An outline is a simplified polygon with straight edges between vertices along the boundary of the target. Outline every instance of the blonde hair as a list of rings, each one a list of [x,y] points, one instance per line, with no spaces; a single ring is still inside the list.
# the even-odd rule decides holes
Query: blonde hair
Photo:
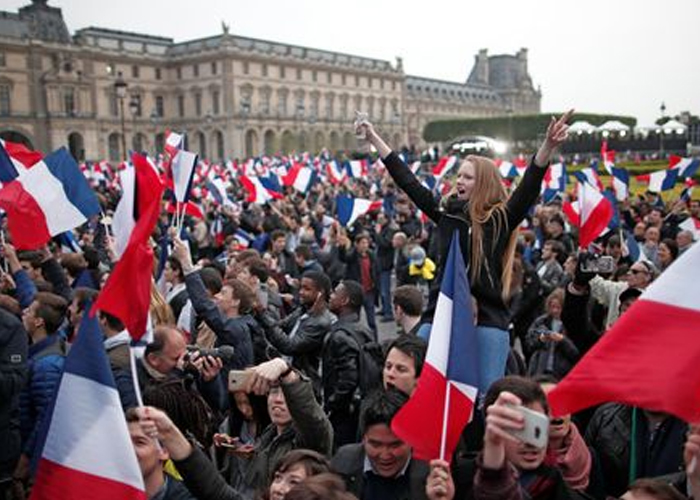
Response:
[[[467,162],[472,164],[474,168],[474,185],[469,198],[468,209],[471,226],[470,278],[474,282],[479,275],[483,264],[483,225],[493,216],[495,221],[495,239],[498,239],[502,231],[507,231],[506,224],[506,202],[508,198],[508,194],[501,180],[501,176],[494,162],[488,158],[469,154],[460,166],[460,168]],[[505,302],[510,294],[514,256],[517,237],[517,232],[513,230],[502,258],[502,271],[501,275],[502,289],[501,296]]]
[[[151,295],[150,310],[153,326],[166,325],[176,325],[176,319],[171,308],[156,286],[155,281],[152,280],[151,287]]]

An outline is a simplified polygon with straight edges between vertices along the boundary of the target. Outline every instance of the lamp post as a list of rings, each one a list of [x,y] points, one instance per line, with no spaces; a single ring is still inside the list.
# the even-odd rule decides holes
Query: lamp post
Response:
[[[136,119],[140,109],[140,105],[135,96],[132,96],[129,103],[129,109],[132,116],[133,125],[132,126],[132,132],[133,136],[132,143],[133,150],[138,152],[142,152],[143,146],[139,137],[137,133],[137,126]]]
[[[121,128],[121,139],[122,159],[126,160],[125,126],[124,107],[124,100],[126,96],[128,84],[124,80],[121,72],[118,72],[116,82],[115,80],[114,86],[115,94],[119,102],[119,109]]]
[[[153,136],[154,142],[153,153],[154,157],[157,156],[158,152],[162,149],[162,145],[158,144],[157,138],[158,134],[158,125],[160,116],[157,110],[153,109],[149,117],[150,122],[153,128]]]
[[[660,159],[663,159],[664,153],[663,123],[661,123],[660,126],[659,132],[660,154]],[[664,102],[662,102],[660,106],[661,118],[662,121],[665,116],[666,107]]]

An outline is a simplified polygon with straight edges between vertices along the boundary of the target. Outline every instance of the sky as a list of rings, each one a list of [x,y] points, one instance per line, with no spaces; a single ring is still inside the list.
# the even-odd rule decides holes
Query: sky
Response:
[[[485,0],[481,1],[459,0],[402,1],[394,0],[244,0],[50,0],[49,5],[61,8],[70,31],[95,26],[169,37],[182,41],[220,34],[222,20],[231,25],[232,34],[342,52],[392,61],[401,55],[406,74],[465,82],[479,49],[486,48],[490,54],[516,53],[522,46],[529,49],[529,71],[535,85],[542,87],[542,112],[558,112],[572,107],[583,112],[624,114],[636,117],[641,125],[650,124],[661,115],[660,106],[665,103],[667,116],[687,110],[700,115],[700,40],[697,24],[700,14],[700,0]],[[0,10],[15,11],[30,0],[0,0]]]

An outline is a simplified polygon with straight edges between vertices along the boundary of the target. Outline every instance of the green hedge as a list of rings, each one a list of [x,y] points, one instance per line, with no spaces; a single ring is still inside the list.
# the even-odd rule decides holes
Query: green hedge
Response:
[[[520,115],[479,118],[443,120],[431,122],[426,125],[423,132],[423,138],[428,142],[438,142],[449,141],[467,135],[481,135],[517,141],[525,141],[534,140],[545,131],[552,116],[558,116],[562,113],[552,114]],[[582,120],[598,126],[609,120],[617,120],[631,127],[635,126],[637,122],[636,118],[625,116],[583,113],[576,113],[572,118],[571,123]]]

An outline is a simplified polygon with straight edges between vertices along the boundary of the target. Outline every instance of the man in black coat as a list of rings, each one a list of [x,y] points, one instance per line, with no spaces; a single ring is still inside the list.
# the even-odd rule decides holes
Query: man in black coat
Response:
[[[375,315],[375,308],[379,286],[379,264],[375,253],[370,250],[371,239],[366,233],[362,233],[355,237],[355,244],[352,250],[350,239],[346,236],[341,236],[338,240],[338,258],[347,265],[345,278],[360,283],[362,287],[364,300],[363,305],[367,319],[368,327],[376,334],[377,329]]]
[[[10,488],[12,484],[12,475],[21,451],[19,425],[19,395],[25,382],[27,366],[28,337],[21,320],[0,306],[0,444],[0,498],[5,498],[5,494]]]
[[[322,355],[322,377],[324,408],[334,428],[334,449],[356,441],[360,402],[359,397],[360,345],[374,340],[372,333],[360,320],[360,312],[363,301],[362,286],[355,281],[345,280],[337,285],[330,298],[329,308],[338,318],[324,341]]]
[[[391,429],[391,421],[399,410],[408,401],[408,396],[396,390],[380,390],[372,394],[366,401],[367,410],[363,413],[362,434],[362,443],[346,445],[339,449],[331,462],[333,469],[342,476],[349,491],[362,500],[422,500],[427,498],[425,484],[429,470],[428,463],[411,458],[411,446],[400,440]]]
[[[394,267],[395,259],[395,249],[392,243],[393,236],[398,229],[397,225],[383,214],[379,214],[377,224],[375,228],[376,234],[375,239],[377,246],[377,255],[379,266],[379,284],[381,299],[381,309],[382,321],[393,321],[393,310],[391,296],[391,278]]]

